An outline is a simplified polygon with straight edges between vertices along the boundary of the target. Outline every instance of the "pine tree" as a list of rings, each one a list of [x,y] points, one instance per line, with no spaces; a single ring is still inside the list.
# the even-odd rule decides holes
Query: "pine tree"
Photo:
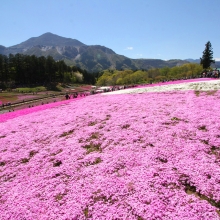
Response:
[[[213,51],[210,41],[208,41],[205,45],[205,50],[203,51],[203,55],[201,59],[200,57],[200,63],[203,67],[203,69],[208,69],[212,63],[215,63],[215,60],[213,60]]]

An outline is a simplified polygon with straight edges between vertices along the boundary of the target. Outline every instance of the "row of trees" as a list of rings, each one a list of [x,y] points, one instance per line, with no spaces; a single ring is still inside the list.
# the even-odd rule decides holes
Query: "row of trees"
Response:
[[[30,55],[17,54],[15,55],[11,54],[8,56],[0,55],[0,80],[1,84],[5,84],[6,85],[12,83],[19,85],[45,84],[52,83],[60,82],[69,83],[84,83],[93,84],[95,83],[95,79],[93,75],[86,72],[86,71],[74,66],[74,67],[67,66],[63,60],[59,61],[55,61],[52,56],[44,57],[45,56],[37,57],[35,55],[29,56]]]
[[[213,62],[214,64],[212,47],[210,41],[208,41],[205,46],[202,58],[200,58],[200,64],[190,63],[170,68],[166,67],[160,69],[156,68],[148,70],[139,70],[135,71],[129,70],[108,70],[92,74],[75,66],[71,67],[67,65],[63,60],[59,61],[55,61],[52,56],[45,57],[43,56],[39,57],[20,54],[6,56],[4,55],[0,55],[0,81],[1,87],[7,87],[11,85],[40,85],[54,83],[83,83],[90,84],[105,85],[116,85],[146,83],[150,83],[156,81],[185,78],[193,78],[199,76],[203,70],[208,69]]]
[[[207,71],[210,67],[212,63],[215,63],[215,60],[213,60],[213,50],[210,41],[205,44],[205,48],[203,52],[203,55],[200,59],[200,64],[191,63],[185,64],[181,66],[171,67],[173,68],[165,67],[160,69],[156,68],[148,70],[136,70],[138,71],[126,70],[121,71],[115,70],[109,70],[99,73],[96,84],[101,86],[101,85],[105,86],[112,85],[125,85],[130,84],[149,83],[168,80],[175,79],[189,78],[200,77],[203,71]]]
[[[124,70],[120,71],[116,70],[109,70],[103,71],[101,76],[97,79],[97,83],[96,84],[101,86],[116,85],[141,84],[139,83],[149,83],[175,79],[190,78],[199,77],[203,69],[201,65],[193,63],[188,63],[181,66],[172,67],[172,68],[168,67],[160,68],[156,68],[148,70],[139,70],[135,71],[129,70]]]

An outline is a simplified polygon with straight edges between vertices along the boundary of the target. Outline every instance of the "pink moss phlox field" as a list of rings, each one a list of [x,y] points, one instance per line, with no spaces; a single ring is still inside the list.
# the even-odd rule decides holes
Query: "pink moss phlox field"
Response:
[[[219,102],[220,92],[218,91],[211,95],[202,91],[198,97],[192,90],[185,92],[170,92],[117,95],[105,96],[89,96],[76,102],[71,102],[52,108],[32,113],[11,119],[0,124],[0,213],[1,219],[55,219],[67,220],[88,219],[104,220],[109,219],[168,219],[181,220],[220,219],[217,205],[220,199],[220,156],[219,152],[220,140]]]
[[[13,112],[9,112],[2,114],[0,114],[0,123],[10,119],[24,115],[35,112],[44,110],[50,108],[58,106],[64,104],[84,98],[85,97],[78,97],[78,98],[67,100],[56,102],[48,104],[45,104],[29,108],[21,109],[22,110],[17,110]]]
[[[34,112],[39,111],[53,107],[73,101],[83,98],[84,97],[79,97],[76,99],[72,100],[67,100],[54,103],[52,103],[40,106],[36,106],[36,107],[29,109],[25,109],[19,110],[15,112],[10,112],[2,114],[0,114],[0,122],[6,121],[6,120],[14,118],[20,116],[28,114]],[[184,83],[197,82],[201,81],[205,81],[216,80],[212,78],[197,78],[197,79],[179,80],[175,81],[163,82],[152,84],[144,85],[140,85],[137,87],[151,87],[165,85],[177,84]],[[85,86],[81,88],[88,89],[92,86]],[[0,101],[0,106],[2,103],[0,99]]]
[[[35,98],[35,96],[33,95],[19,95],[18,98],[18,100],[22,100]]]

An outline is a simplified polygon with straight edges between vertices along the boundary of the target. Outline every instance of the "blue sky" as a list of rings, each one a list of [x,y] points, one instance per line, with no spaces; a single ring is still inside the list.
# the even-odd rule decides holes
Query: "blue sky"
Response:
[[[189,58],[198,59],[202,56],[207,41],[210,41],[212,45],[214,58],[220,61],[220,0],[6,0],[0,0],[1,5],[0,22],[0,44],[6,47],[16,45],[32,37],[36,37],[48,32],[61,36],[76,39],[87,45],[100,45],[108,47],[117,53],[132,58],[150,58],[167,60],[170,59],[185,59]]]

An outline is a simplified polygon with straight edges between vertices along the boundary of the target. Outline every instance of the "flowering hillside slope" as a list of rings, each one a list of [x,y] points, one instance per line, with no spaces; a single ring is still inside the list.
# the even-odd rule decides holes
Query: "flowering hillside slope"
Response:
[[[143,88],[135,88],[124,90],[120,90],[109,93],[104,93],[104,95],[107,95],[112,94],[110,95],[119,94],[123,94],[127,93],[128,94],[135,93],[154,92],[159,92],[170,91],[177,90],[175,91],[182,90],[199,90],[203,91],[218,90],[220,89],[220,81],[219,79],[205,78],[206,79],[202,78],[200,79],[196,79],[188,80],[184,81],[182,80],[175,82],[170,82],[153,84],[146,86],[141,87]]]
[[[219,211],[220,205],[220,127],[219,115],[220,103],[220,91],[195,92],[191,91],[173,91],[156,93],[128,94],[105,96],[89,96],[80,100],[7,120],[0,124],[0,213],[1,219],[61,219],[65,220],[82,219],[177,219],[208,219],[220,219]]]
[[[0,122],[3,122],[13,118],[28,114],[35,112],[41,111],[46,109],[51,108],[58,106],[67,104],[68,103],[73,101],[77,101],[83,97],[78,97],[78,98],[71,100],[67,100],[56,102],[52,102],[54,103],[47,104],[36,106],[30,108],[26,108],[14,111],[15,112],[9,112],[2,114],[0,114]]]

